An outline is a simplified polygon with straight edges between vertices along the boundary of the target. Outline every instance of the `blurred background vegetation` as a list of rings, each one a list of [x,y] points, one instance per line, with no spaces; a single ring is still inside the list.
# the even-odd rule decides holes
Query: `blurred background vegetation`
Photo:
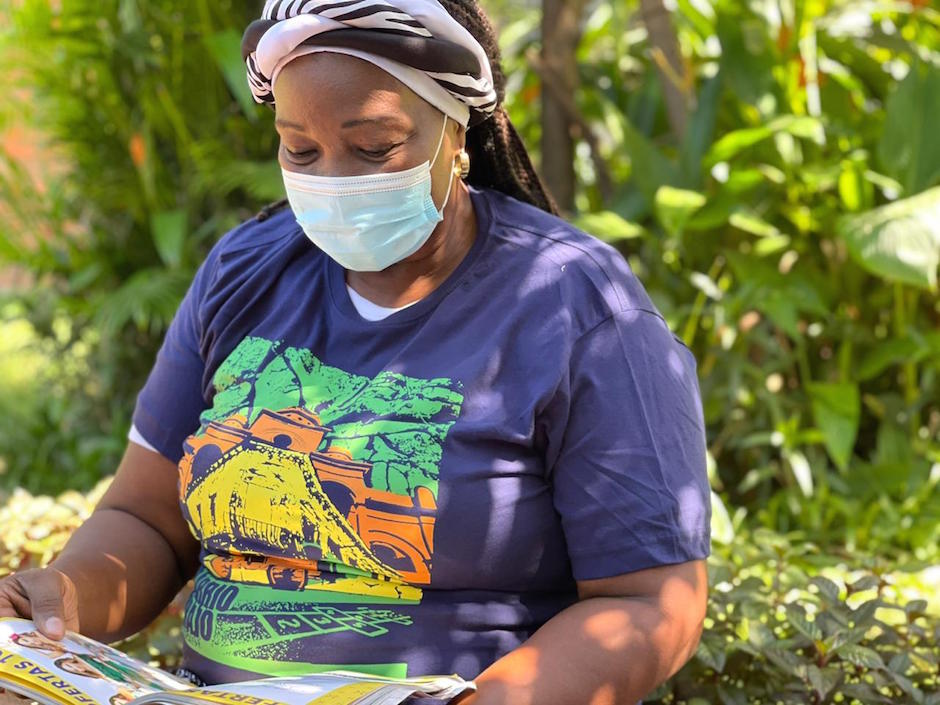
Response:
[[[940,231],[940,10],[931,2],[791,0],[528,0],[482,0],[500,30],[511,115],[570,220],[622,250],[674,330],[697,354],[707,425],[714,514],[713,596],[709,632],[694,662],[658,694],[662,702],[939,702],[937,644],[940,640],[940,302],[937,285]],[[71,491],[55,504],[26,495],[89,489],[117,467],[136,394],[194,270],[215,239],[282,193],[271,112],[251,100],[239,54],[240,34],[262,3],[215,0],[0,0],[0,393],[0,541],[5,569],[45,561],[92,501]],[[165,631],[156,630],[133,647],[172,661]],[[6,522],[33,517],[15,532]]]

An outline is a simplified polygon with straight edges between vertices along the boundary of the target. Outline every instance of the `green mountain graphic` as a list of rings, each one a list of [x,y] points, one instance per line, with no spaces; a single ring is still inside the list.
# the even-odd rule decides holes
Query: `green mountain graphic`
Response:
[[[352,374],[320,362],[309,350],[285,346],[280,342],[257,337],[246,337],[218,369],[212,379],[216,392],[212,408],[201,415],[202,430],[210,421],[221,421],[237,414],[245,416],[250,426],[264,408],[276,410],[300,406],[315,414],[323,424],[332,428],[330,439],[333,444],[346,448],[356,460],[372,463],[371,481],[374,488],[410,496],[418,486],[425,486],[437,497],[438,470],[445,436],[459,414],[463,399],[458,382],[445,378],[425,380],[386,371],[373,378]]]

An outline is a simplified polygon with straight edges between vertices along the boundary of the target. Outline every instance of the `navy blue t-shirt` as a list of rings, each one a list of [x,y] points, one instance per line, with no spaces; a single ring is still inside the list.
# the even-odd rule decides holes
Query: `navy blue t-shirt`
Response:
[[[490,189],[470,189],[479,225],[477,237],[461,264],[438,289],[414,305],[373,323],[359,316],[346,290],[343,269],[309,242],[288,208],[262,222],[249,220],[222,237],[202,264],[167,333],[132,417],[136,427],[159,452],[180,465],[180,509],[202,548],[202,561],[184,619],[185,665],[211,683],[262,674],[286,675],[340,667],[390,675],[453,673],[472,678],[577,599],[575,582],[703,558],[709,553],[709,503],[703,421],[694,357],[669,329],[619,252],[557,218]]]

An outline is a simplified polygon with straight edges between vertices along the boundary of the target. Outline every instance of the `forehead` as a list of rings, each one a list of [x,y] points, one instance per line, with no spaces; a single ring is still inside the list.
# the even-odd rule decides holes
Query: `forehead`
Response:
[[[273,89],[278,114],[288,120],[301,121],[315,118],[318,122],[329,121],[342,121],[378,111],[388,114],[397,114],[419,120],[427,117],[435,109],[396,78],[368,61],[339,53],[324,51],[298,57],[285,65],[279,73]]]

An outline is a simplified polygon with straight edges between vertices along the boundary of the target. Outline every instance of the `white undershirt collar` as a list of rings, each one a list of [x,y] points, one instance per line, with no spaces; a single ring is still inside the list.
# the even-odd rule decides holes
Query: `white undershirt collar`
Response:
[[[346,283],[346,286],[350,299],[360,316],[369,321],[377,321],[382,320],[395,313],[411,306],[419,301],[415,301],[400,307],[385,307],[375,304],[359,294]]]

